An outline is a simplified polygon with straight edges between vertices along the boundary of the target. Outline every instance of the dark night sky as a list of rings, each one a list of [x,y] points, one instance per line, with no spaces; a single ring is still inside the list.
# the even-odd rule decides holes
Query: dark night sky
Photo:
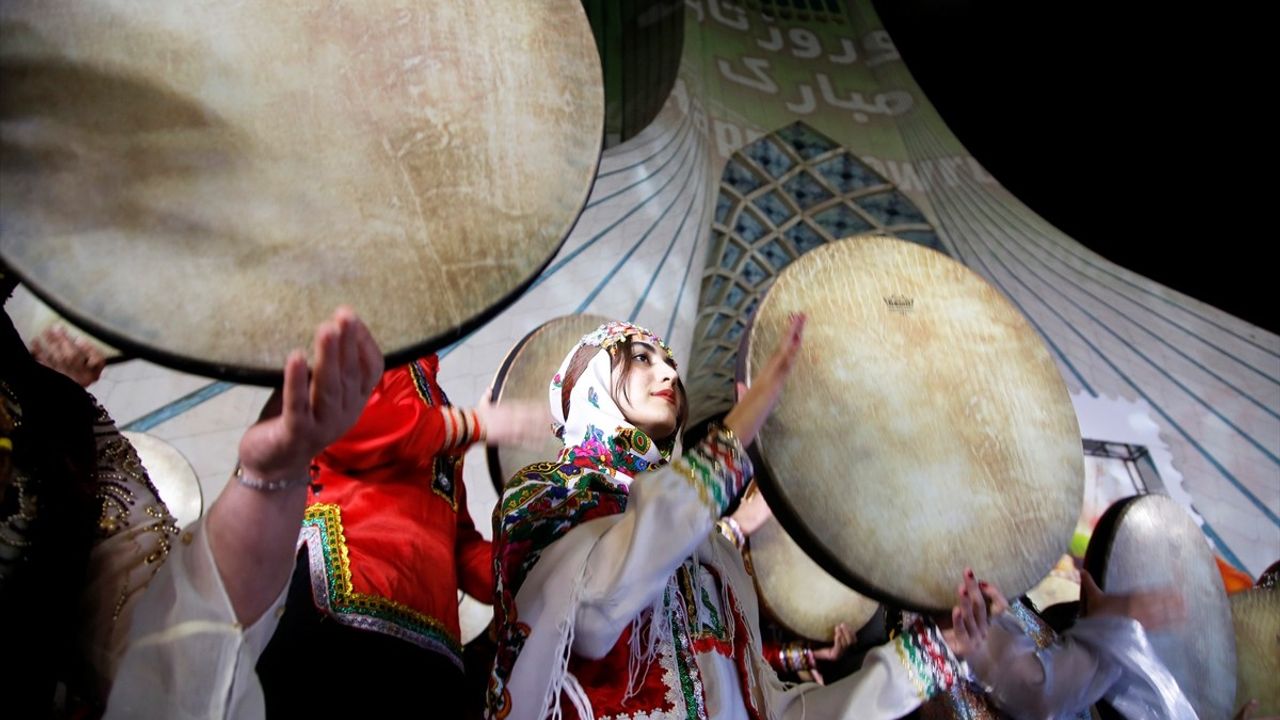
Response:
[[[1275,77],[1248,79],[1250,67],[1262,67],[1261,53],[1245,40],[1248,21],[1230,18],[1219,4],[1187,11],[1170,4],[1148,4],[1148,9],[1128,7],[1124,3],[996,2],[977,0],[875,0],[875,5],[914,77],[961,141],[1004,186],[1058,228],[1110,260],[1274,332],[1278,332],[1273,222],[1264,212],[1275,207],[1275,184],[1263,153],[1266,94],[1276,89]]]

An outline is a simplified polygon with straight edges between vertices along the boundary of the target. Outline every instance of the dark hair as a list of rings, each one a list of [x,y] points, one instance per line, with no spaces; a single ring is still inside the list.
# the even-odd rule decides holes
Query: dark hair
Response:
[[[562,411],[564,417],[568,418],[571,392],[576,382],[600,348],[593,345],[584,345],[576,351],[567,368],[562,383],[561,393]],[[618,379],[612,392],[615,397],[620,394],[629,401],[629,396],[626,386],[629,376],[633,369],[633,342],[631,338],[627,338],[615,345],[611,357],[611,369],[621,368]],[[677,437],[686,422],[688,413],[687,395],[681,379],[677,375],[673,388],[677,396],[677,422],[674,430],[668,438],[651,438],[657,442]],[[666,358],[662,348],[654,348],[667,363],[674,368],[674,362]]]

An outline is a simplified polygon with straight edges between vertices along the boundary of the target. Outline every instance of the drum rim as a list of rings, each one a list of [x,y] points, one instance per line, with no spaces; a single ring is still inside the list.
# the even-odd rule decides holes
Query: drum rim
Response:
[[[1099,520],[1095,527],[1087,548],[1084,563],[1085,570],[1092,576],[1099,589],[1106,591],[1106,569],[1110,564],[1115,539],[1123,519],[1143,501],[1149,498],[1160,498],[1159,502],[1168,502],[1185,511],[1182,506],[1165,493],[1138,493],[1117,501],[1110,506]],[[1228,618],[1232,623],[1231,629],[1232,653],[1235,653],[1234,621],[1231,620],[1230,597],[1223,587],[1222,592],[1228,608]],[[1238,657],[1236,672],[1233,676],[1238,684],[1239,674]],[[1117,714],[1105,717],[1121,717]],[[1187,699],[1190,703],[1192,699],[1189,695]],[[1195,520],[1188,518],[1193,524]],[[1099,705],[1105,704],[1101,700]]]
[[[1123,519],[1141,498],[1153,495],[1148,493],[1134,495],[1118,500],[1109,507],[1098,520],[1090,537],[1083,562],[1084,568],[1093,578],[1099,589],[1105,591],[1107,580],[1105,571],[1109,565],[1116,534]]]

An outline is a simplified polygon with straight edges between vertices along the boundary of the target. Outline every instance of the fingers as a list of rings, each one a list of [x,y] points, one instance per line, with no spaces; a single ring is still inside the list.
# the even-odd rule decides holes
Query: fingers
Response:
[[[966,604],[961,597],[960,604],[952,608],[951,615],[951,630],[954,640],[950,642],[953,652],[961,656],[966,655],[971,646],[971,634],[966,617]]]
[[[384,371],[384,357],[371,332],[365,324],[357,316],[352,323],[352,331],[357,341],[361,378],[360,389],[363,396],[370,394],[380,379]]]
[[[1003,613],[1009,609],[1009,602],[996,585],[984,581],[978,582],[979,588],[983,595],[990,602],[990,616],[994,617]]]
[[[86,387],[99,379],[106,364],[105,358],[93,345],[81,339],[74,339],[62,326],[48,328],[32,342],[30,349],[32,357],[37,361],[69,377],[81,385]]]
[[[309,426],[312,418],[308,388],[309,380],[305,356],[301,350],[293,350],[285,362],[281,410],[284,420],[286,431],[295,438]]]
[[[968,596],[964,583],[960,583],[957,588],[959,615],[953,608],[953,623],[958,634],[967,639],[972,640],[977,638],[977,623],[973,611],[973,604]]]
[[[804,329],[807,323],[807,313],[793,313],[789,319],[789,349],[792,356],[798,350],[802,343]]]
[[[845,623],[839,623],[834,630],[834,635],[833,644],[830,649],[828,660],[838,660],[845,654],[852,643],[852,632]]]
[[[344,414],[350,410],[353,405],[363,406],[361,387],[363,379],[360,366],[359,351],[359,344],[354,327],[356,320],[354,312],[348,307],[342,305],[333,316],[338,328],[338,351],[340,362],[339,373],[342,410]]]
[[[1095,610],[1103,594],[1101,590],[1097,585],[1088,570],[1080,569],[1082,615],[1086,615]]]
[[[315,364],[311,381],[312,415],[318,419],[330,415],[339,408],[341,379],[340,374],[340,356],[338,348],[338,340],[339,330],[336,322],[329,320],[318,325],[314,338],[314,350]]]
[[[804,328],[808,317],[803,313],[792,313],[789,318],[789,323],[786,333],[781,340],[771,359],[772,371],[780,373],[785,376],[790,370],[802,344]]]
[[[987,619],[986,600],[979,587],[971,569],[966,568],[964,580],[957,586],[958,605],[952,609],[951,617],[957,645],[953,650],[960,655],[971,652],[980,647],[985,640],[987,628]]]
[[[988,616],[985,598],[981,591],[972,569],[967,568],[965,574],[964,593],[971,606],[976,629],[979,639],[985,638],[988,621]]]
[[[813,650],[813,654],[816,659],[827,661],[834,661],[840,659],[844,655],[851,643],[851,632],[846,623],[839,623],[833,630],[832,645]]]

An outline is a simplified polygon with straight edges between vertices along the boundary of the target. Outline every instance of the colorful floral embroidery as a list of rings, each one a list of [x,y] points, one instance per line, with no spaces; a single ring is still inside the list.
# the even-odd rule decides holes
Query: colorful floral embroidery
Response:
[[[753,476],[753,468],[749,459],[735,436],[726,429],[717,428],[712,430],[703,442],[686,452],[684,456],[673,464],[673,468],[686,478],[698,493],[700,499],[715,517],[719,517],[742,491]]]
[[[506,684],[529,632],[517,621],[518,611],[514,599],[526,576],[545,548],[583,521],[624,512],[627,499],[627,488],[616,483],[589,461],[590,455],[584,451],[578,456],[585,462],[543,462],[528,466],[515,475],[508,484],[495,515],[494,567],[495,573],[495,625],[498,629],[498,650],[488,686],[488,708],[493,717],[503,717],[510,711],[511,701]],[[603,448],[602,436],[598,444]]]
[[[670,453],[670,449],[658,448],[663,462],[651,462],[643,456],[654,443],[643,432],[633,428],[618,428],[612,436],[606,437],[602,430],[589,424],[583,438],[577,445],[565,448],[561,453],[560,461],[586,468],[610,467],[633,476],[639,473],[657,469],[663,466]]]
[[[678,569],[676,575],[677,583],[685,605],[683,609],[694,652],[715,652],[726,657],[733,657],[733,648],[729,640],[728,630],[707,588],[715,585],[714,577],[708,569],[689,559]]]
[[[696,720],[707,717],[705,702],[705,692],[699,670],[695,658],[695,651],[687,630],[682,623],[674,620],[670,623],[676,651],[675,656],[681,690],[688,720]],[[664,601],[667,611],[671,612],[671,595],[669,585]]]

